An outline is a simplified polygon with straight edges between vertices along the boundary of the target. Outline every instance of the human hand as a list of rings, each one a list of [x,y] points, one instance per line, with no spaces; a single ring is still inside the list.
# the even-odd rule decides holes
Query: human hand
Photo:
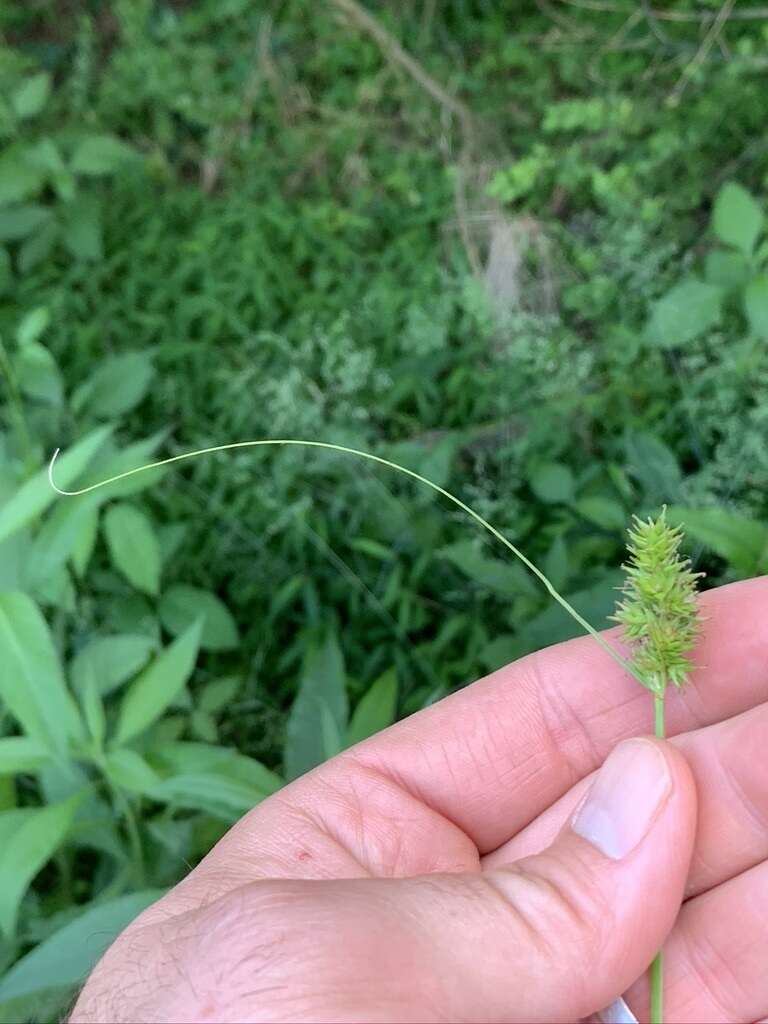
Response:
[[[622,993],[638,1018],[648,1018],[647,984],[642,974],[664,942],[667,1021],[754,1021],[768,1014],[768,757],[768,580],[759,578],[702,595],[705,632],[694,659],[701,667],[683,692],[668,694],[667,716],[672,742],[629,739],[650,729],[652,700],[588,637],[531,655],[345,752],[265,801],[242,819],[188,877],[139,917],[115,942],[95,970],[76,1003],[71,1022],[174,1021],[573,1021],[590,1016]]]

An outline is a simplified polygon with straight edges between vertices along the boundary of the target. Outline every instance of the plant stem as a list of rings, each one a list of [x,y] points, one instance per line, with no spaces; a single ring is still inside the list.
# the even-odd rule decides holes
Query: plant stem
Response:
[[[650,991],[651,1013],[650,1020],[652,1024],[663,1024],[663,952],[661,949],[657,954],[650,968]]]
[[[660,693],[655,693],[654,698],[655,722],[655,736],[659,738],[665,738],[665,723],[664,700],[664,691]]]
[[[651,1024],[663,1024],[663,950],[659,950],[650,968],[650,984]],[[664,683],[654,693],[655,736],[659,738],[665,738],[665,724]]]

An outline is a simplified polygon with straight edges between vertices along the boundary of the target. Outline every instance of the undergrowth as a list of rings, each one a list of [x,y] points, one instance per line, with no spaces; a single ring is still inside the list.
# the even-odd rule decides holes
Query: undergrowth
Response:
[[[0,335],[4,344],[0,476],[0,652],[22,649],[21,660],[1,659],[0,826],[17,839],[42,806],[59,814],[60,833],[41,876],[7,888],[0,959],[7,966],[68,925],[115,927],[133,915],[147,892],[175,880],[247,805],[331,752],[518,656],[579,631],[531,578],[472,533],[461,515],[412,485],[327,453],[247,451],[195,461],[182,470],[59,507],[34,488],[53,447],[80,451],[70,484],[83,484],[159,456],[248,438],[302,436],[376,452],[450,488],[520,547],[590,623],[600,628],[614,610],[627,525],[667,505],[670,522],[685,521],[689,553],[708,586],[768,569],[768,277],[764,219],[768,149],[764,137],[766,35],[764,20],[735,19],[723,27],[723,43],[698,59],[706,9],[682,0],[662,42],[632,11],[458,0],[413,9],[383,2],[369,7],[445,92],[471,110],[472,124],[458,118],[328,2],[73,0],[64,20],[51,0],[5,4],[0,22]],[[83,732],[63,771],[53,772],[38,714],[7,699],[20,672],[45,703],[48,688],[75,693]],[[169,701],[128,744],[134,756],[105,767],[100,758],[146,672],[165,684]],[[0,984],[5,1016],[48,1019],[77,979],[33,986],[34,962]],[[74,800],[86,779],[94,788],[86,809]]]

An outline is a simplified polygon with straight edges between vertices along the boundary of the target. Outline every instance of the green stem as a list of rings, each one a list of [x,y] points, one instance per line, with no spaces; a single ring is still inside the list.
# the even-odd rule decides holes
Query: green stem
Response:
[[[665,738],[665,715],[664,692],[654,694],[655,726],[655,736],[659,738]]]
[[[650,973],[650,981],[651,991],[650,995],[651,1009],[651,1014],[650,1018],[651,1024],[663,1024],[663,952],[661,949],[656,956],[651,966]]]
[[[663,950],[659,950],[650,968],[650,994],[651,1014],[650,1018],[651,1024],[663,1024]],[[654,694],[654,701],[655,735],[659,738],[665,738],[665,722],[664,683]]]

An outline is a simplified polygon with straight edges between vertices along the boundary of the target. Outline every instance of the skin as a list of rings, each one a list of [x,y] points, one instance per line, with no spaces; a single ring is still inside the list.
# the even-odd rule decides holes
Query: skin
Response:
[[[651,731],[652,699],[588,637],[550,648],[507,667],[340,755],[254,808],[178,886],[138,918],[109,949],[80,994],[70,1021],[575,1021],[587,1018],[622,993],[640,1021],[648,1018],[647,965],[665,943],[665,1019],[678,1022],[752,1022],[768,1019],[768,757],[768,578],[731,585],[703,595],[704,635],[693,657],[697,667],[686,690],[667,696],[669,742],[646,740],[661,752],[668,774],[668,793],[639,845],[618,861],[573,831],[573,817],[600,766],[618,742]]]

